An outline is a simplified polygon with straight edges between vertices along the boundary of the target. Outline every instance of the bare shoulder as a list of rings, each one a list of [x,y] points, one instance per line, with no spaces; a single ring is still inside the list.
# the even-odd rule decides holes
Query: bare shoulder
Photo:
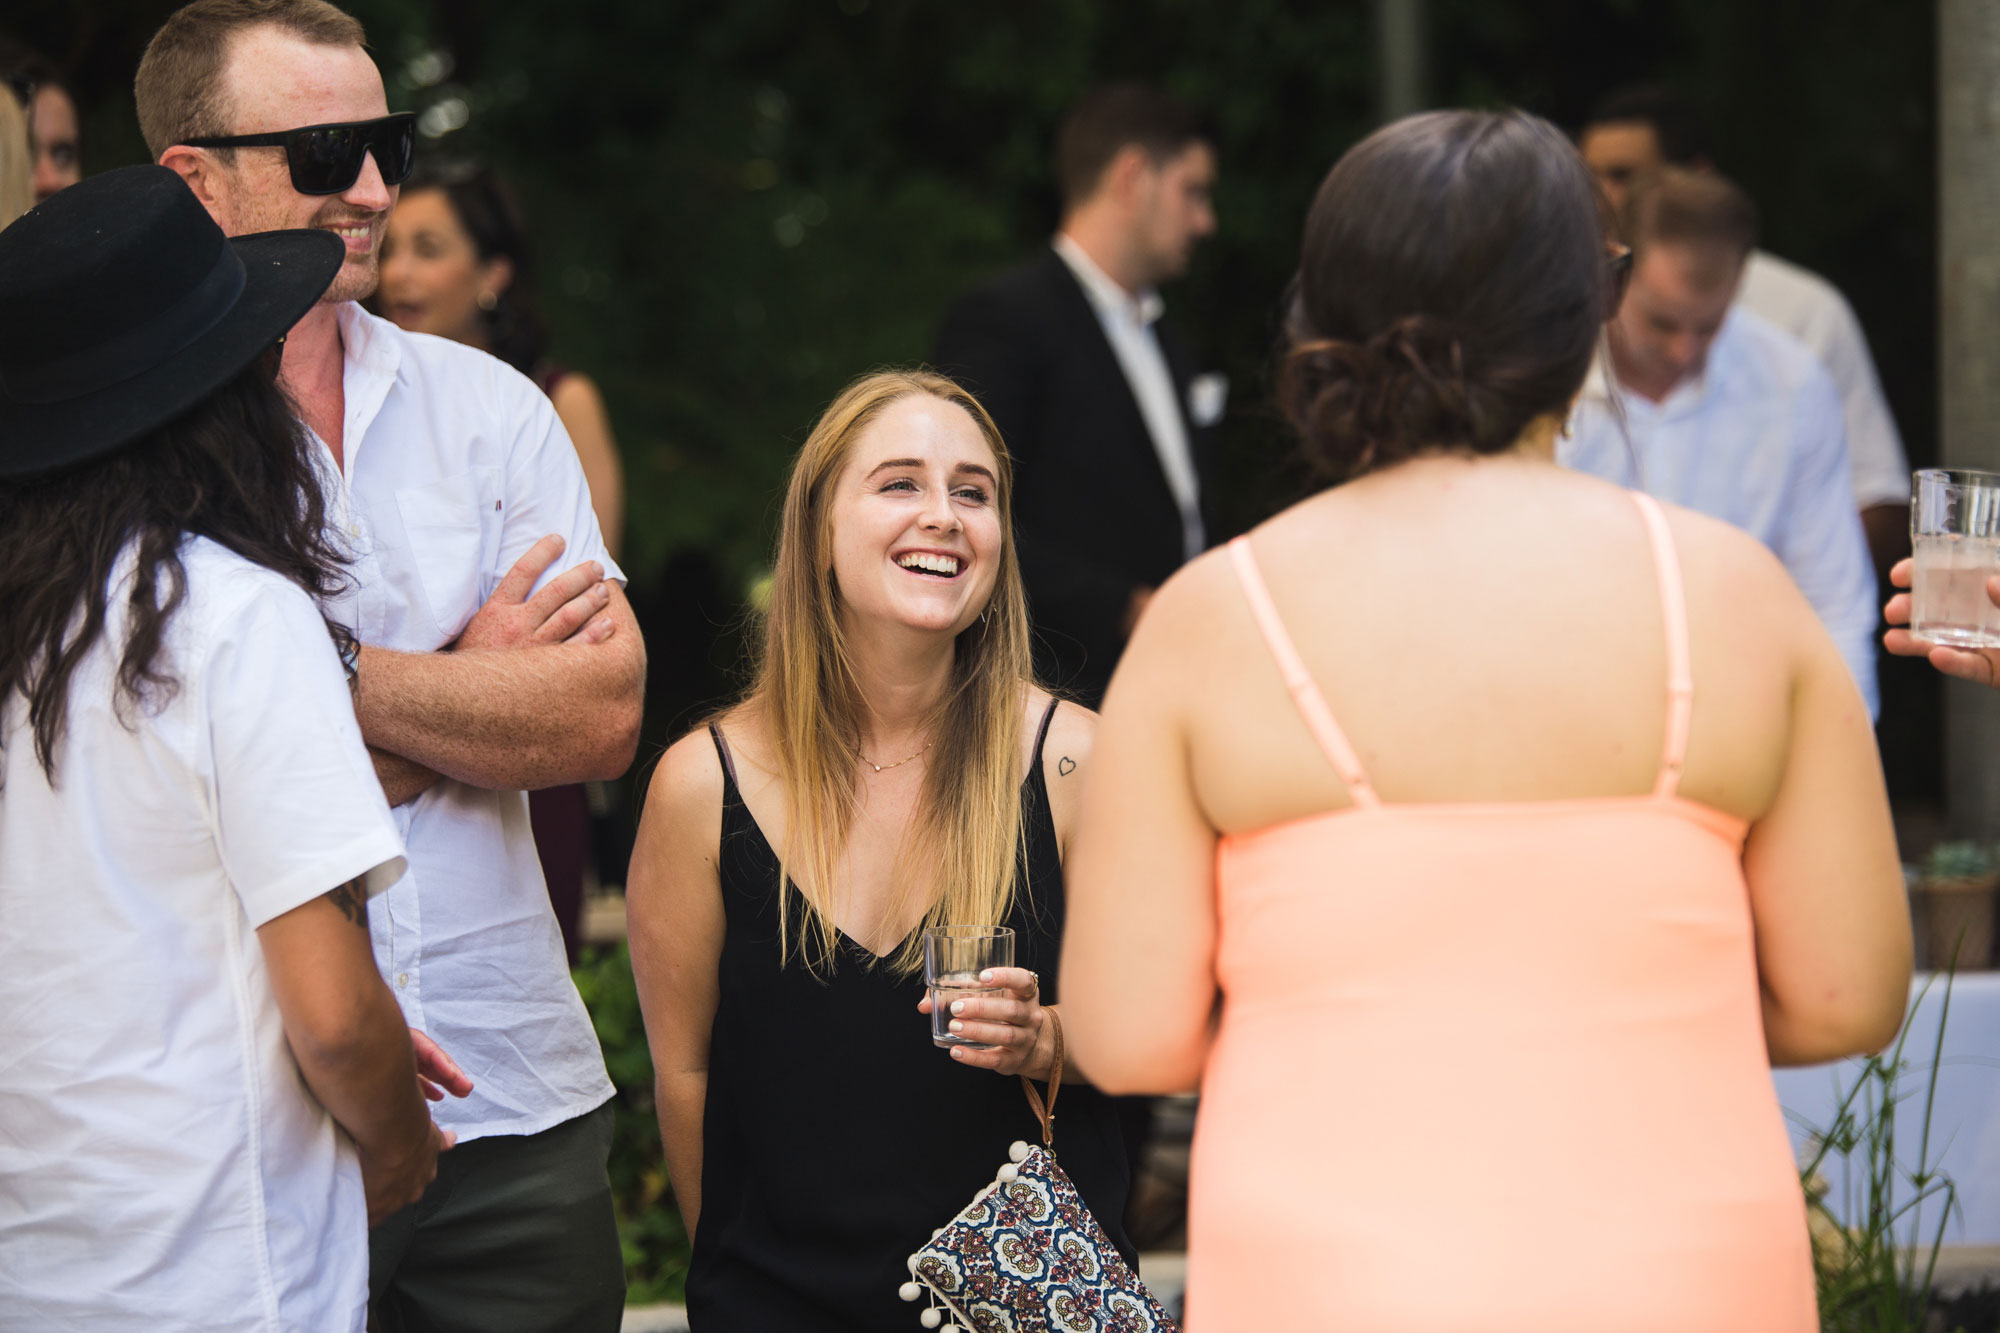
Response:
[[[567,372],[559,379],[550,397],[559,415],[567,421],[573,412],[583,412],[601,416],[604,411],[603,397],[599,388],[590,376],[577,372]]]
[[[1074,787],[1080,785],[1082,768],[1087,762],[1099,722],[1096,713],[1069,699],[1056,703],[1042,750],[1044,775],[1053,795],[1059,784]],[[1049,708],[1053,696],[1038,687],[1028,690],[1029,741]]]
[[[724,790],[723,769],[713,738],[705,726],[686,733],[665,751],[650,778],[641,823],[641,844],[647,842],[647,832],[678,838],[704,830],[714,833],[711,842],[719,843],[721,806]]]
[[[1818,623],[1802,593],[1780,559],[1760,540],[1730,523],[1675,505],[1662,505],[1673,536],[1692,615],[1708,615],[1738,631],[1762,629],[1784,641]]]
[[[1231,626],[1248,617],[1248,607],[1226,548],[1215,548],[1183,566],[1164,582],[1148,604],[1120,661],[1115,695],[1143,692],[1152,695],[1175,680],[1186,680],[1211,660]]]

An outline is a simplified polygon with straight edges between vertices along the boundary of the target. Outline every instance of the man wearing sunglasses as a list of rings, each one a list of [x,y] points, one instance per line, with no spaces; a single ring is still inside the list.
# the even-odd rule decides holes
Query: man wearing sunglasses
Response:
[[[460,1145],[421,1202],[375,1227],[370,1239],[370,1287],[376,1326],[397,1330],[616,1330],[623,1306],[622,1264],[606,1173],[612,1091],[588,1016],[571,982],[530,833],[524,790],[622,774],[636,747],[645,650],[594,518],[579,461],[544,394],[501,362],[459,343],[405,333],[354,304],[374,289],[384,228],[416,149],[412,118],[391,114],[359,23],[324,0],[196,0],[170,17],[148,47],[134,85],[141,126],[158,161],[176,171],[229,234],[309,226],[339,235],[347,253],[329,292],[286,339],[280,378],[323,448],[330,513],[351,556],[352,590],[329,609],[364,645],[350,668],[357,715],[409,852],[407,877],[370,906],[374,954],[409,1023],[455,1057],[465,1074],[439,1064],[437,1077],[459,1095],[433,1111]]]

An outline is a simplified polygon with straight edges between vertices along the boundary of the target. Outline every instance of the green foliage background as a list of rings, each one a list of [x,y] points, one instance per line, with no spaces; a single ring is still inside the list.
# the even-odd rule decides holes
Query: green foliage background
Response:
[[[1295,493],[1263,391],[1273,299],[1291,269],[1302,210],[1325,167],[1372,124],[1374,34],[1367,0],[1018,0],[1004,5],[945,0],[566,0],[349,0],[368,28],[398,109],[460,100],[470,114],[439,146],[485,153],[512,174],[535,222],[557,355],[603,381],[631,472],[631,560],[635,584],[684,547],[712,551],[736,591],[765,556],[782,469],[820,407],[858,371],[920,359],[949,295],[1044,240],[1055,222],[1046,150],[1061,109],[1090,82],[1119,75],[1158,79],[1211,114],[1221,151],[1220,234],[1169,298],[1174,313],[1233,380],[1223,501],[1232,526],[1245,525]],[[1822,270],[1847,289],[1870,331],[1913,456],[1933,454],[1933,6],[1861,0],[1429,0],[1433,93],[1437,104],[1520,104],[1571,124],[1605,88],[1641,75],[1675,78],[1712,114],[1723,164],[1761,199],[1771,248]],[[87,159],[93,169],[143,157],[130,110],[129,74],[171,0],[14,0],[1,23],[73,67],[87,110]]]

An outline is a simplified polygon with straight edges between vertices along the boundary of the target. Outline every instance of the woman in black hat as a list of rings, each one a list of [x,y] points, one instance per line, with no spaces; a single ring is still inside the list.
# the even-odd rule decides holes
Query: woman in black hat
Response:
[[[362,1329],[369,1221],[416,1200],[447,1143],[425,1115],[410,1036],[372,957],[366,899],[402,873],[402,845],[355,726],[338,649],[315,603],[341,587],[340,555],[327,542],[313,454],[274,378],[283,336],[328,287],[344,251],[329,233],[297,230],[227,239],[171,171],[150,165],[106,173],[56,195],[0,234],[0,1013],[9,1034],[0,1083],[0,1328],[122,1321],[149,1327]]]

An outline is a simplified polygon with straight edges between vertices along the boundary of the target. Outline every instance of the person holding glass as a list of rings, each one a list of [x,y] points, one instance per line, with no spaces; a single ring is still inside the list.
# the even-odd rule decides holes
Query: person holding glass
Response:
[[[1063,867],[1096,718],[1036,687],[1012,529],[1010,461],[996,429],[977,401],[945,377],[886,371],[857,380],[827,410],[799,453],[787,489],[758,675],[747,696],[668,750],[651,782],[627,885],[631,952],[656,1072],[658,1111],[672,1182],[695,1245],[686,1291],[693,1328],[816,1330],[917,1328],[918,1310],[898,1300],[908,1258],[992,1179],[1013,1141],[1039,1139],[1039,1125],[1014,1074],[1046,1079],[1054,1061],[1054,976],[1065,917]],[[1130,1262],[1135,1256],[1119,1228],[1129,1182],[1114,1110],[1074,1064],[1065,1070],[1057,1153],[1081,1193]],[[956,1001],[945,1034],[968,1043],[936,1047],[921,967],[926,928],[1003,926],[1016,932],[1015,964],[984,973],[990,996]]]
[[[1944,674],[2000,689],[2000,647],[1946,645],[1923,638],[1911,629],[1914,599],[1911,591],[1900,591],[1885,606],[1885,619],[1891,628],[1884,635],[1884,645],[1891,654],[1927,658],[1933,667]],[[1895,588],[1906,590],[1914,588],[1915,559],[1906,557],[1891,568],[1890,581]],[[1987,576],[1980,591],[1993,609],[1984,618],[1992,621],[2000,611],[2000,573]]]
[[[1804,1199],[1768,1071],[1881,1048],[1900,1026],[1911,967],[1909,917],[1867,708],[1835,645],[1773,555],[1734,527],[1556,466],[1553,452],[1618,292],[1587,170],[1556,128],[1528,114],[1447,111],[1384,127],[1337,162],[1309,210],[1279,376],[1284,411],[1330,486],[1176,575],[1155,600],[1110,689],[1077,842],[1062,980],[1072,1048],[1107,1092],[1202,1092],[1192,1169],[1187,1313],[1195,1328],[1816,1331]]]

